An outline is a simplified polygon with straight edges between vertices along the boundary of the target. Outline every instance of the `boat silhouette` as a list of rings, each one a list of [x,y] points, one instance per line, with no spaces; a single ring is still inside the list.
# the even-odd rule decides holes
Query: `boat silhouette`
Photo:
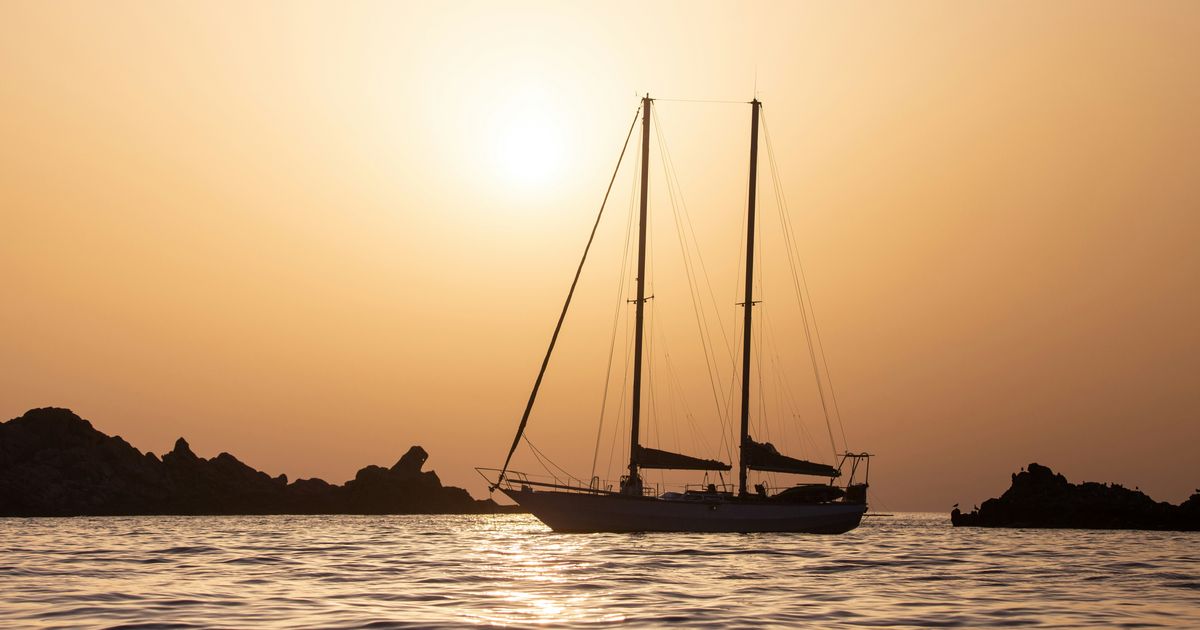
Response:
[[[615,488],[594,477],[586,484],[573,478],[542,480],[508,468],[521,441],[600,221],[597,217],[513,441],[501,468],[476,468],[494,490],[499,490],[557,532],[798,532],[836,534],[855,529],[866,511],[870,454],[835,451],[836,465],[786,456],[768,441],[755,441],[750,432],[752,345],[755,300],[754,285],[757,181],[761,103],[757,98],[750,102],[751,126],[746,224],[745,271],[741,359],[740,424],[736,488],[721,473],[734,470],[731,463],[648,447],[640,443],[642,409],[645,319],[646,291],[646,267],[650,132],[654,100],[646,94],[635,115],[604,199],[606,203],[640,115],[641,127],[638,232],[635,311],[630,412],[629,458],[627,469]],[[723,482],[684,486],[683,490],[663,492],[643,479],[642,471],[650,468],[714,472]],[[748,489],[748,474],[750,470],[824,478],[826,482],[797,484],[772,492],[759,483]]]

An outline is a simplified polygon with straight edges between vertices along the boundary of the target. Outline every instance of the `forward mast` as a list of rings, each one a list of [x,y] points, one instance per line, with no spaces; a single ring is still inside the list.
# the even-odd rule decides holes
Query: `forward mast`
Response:
[[[628,468],[628,476],[622,488],[623,493],[642,495],[642,487],[639,471],[639,459],[640,449],[639,440],[643,360],[644,315],[645,301],[645,276],[648,206],[649,150],[649,140],[652,100],[648,94],[642,100],[642,128],[638,255],[636,286],[635,342],[632,391],[630,456]]]

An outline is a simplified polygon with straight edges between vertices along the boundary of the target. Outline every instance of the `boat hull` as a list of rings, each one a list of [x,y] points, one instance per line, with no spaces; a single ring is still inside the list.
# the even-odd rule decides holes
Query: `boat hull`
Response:
[[[679,501],[654,498],[591,494],[572,492],[503,489],[504,493],[556,532],[790,532],[828,534],[840,534],[856,528],[867,508],[864,504],[831,503],[815,504],[794,504],[755,500],[717,499],[706,501]]]

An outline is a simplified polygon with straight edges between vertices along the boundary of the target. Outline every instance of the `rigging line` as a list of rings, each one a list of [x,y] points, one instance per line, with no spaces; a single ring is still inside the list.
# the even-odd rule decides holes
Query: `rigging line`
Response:
[[[776,430],[780,436],[780,447],[785,452],[794,452],[785,420],[790,410],[783,400],[782,387],[778,366],[775,359],[778,340],[772,333],[773,328],[764,324],[768,320],[767,309],[763,309],[764,330],[763,328],[764,345],[772,350],[766,359],[772,377],[768,379],[764,376],[764,389],[769,379],[772,390],[770,400],[775,412],[772,417],[777,425]]]
[[[776,373],[776,401],[782,411],[780,419],[781,430],[790,451],[792,447],[791,439],[795,439],[795,447],[801,459],[811,459],[803,439],[796,410],[788,402],[784,391],[786,385],[782,376],[782,368],[778,364],[778,356],[773,354],[770,360]],[[787,430],[789,426],[792,430],[789,434]],[[786,421],[782,414],[786,412]]]
[[[657,389],[654,385],[656,340],[657,331],[654,325],[656,308],[651,308],[648,325],[649,333],[646,346],[648,403],[647,424],[653,427],[655,440],[659,448],[664,448],[659,427],[661,417],[658,411],[657,396]]]
[[[743,105],[748,104],[751,102],[729,100],[707,99],[695,99],[673,98],[663,98],[655,97],[654,102],[670,102],[693,103],[726,104],[738,104]]]
[[[655,433],[655,438],[658,444],[658,448],[666,449],[666,444],[662,441],[660,425],[664,424],[663,415],[659,410],[657,389],[654,385],[654,369],[652,369],[649,376],[650,391],[649,392],[650,404],[653,411],[652,416],[654,421],[652,425]],[[657,309],[652,309],[651,320],[651,348],[655,345],[654,338],[661,333],[653,328],[654,317],[653,311]],[[660,483],[665,483],[664,476],[665,472],[661,469],[659,471]],[[668,405],[670,402],[670,394],[669,390],[667,394],[668,400]]]
[[[758,329],[758,334],[753,336],[754,348],[755,355],[754,360],[756,368],[758,383],[757,391],[758,413],[757,419],[759,428],[762,429],[767,441],[772,440],[765,396],[765,389],[766,379],[762,368],[763,364],[763,327],[760,322]],[[760,308],[760,313],[766,309]]]
[[[624,329],[623,336],[624,364],[621,376],[621,390],[618,396],[620,403],[617,412],[617,424],[614,428],[613,435],[610,445],[609,456],[605,471],[606,475],[611,477],[613,469],[613,458],[618,437],[626,433],[626,417],[627,405],[630,401],[626,394],[631,380],[630,375],[630,367],[632,360],[635,337],[631,327],[631,319],[627,314],[623,319]],[[631,188],[634,192],[638,188],[636,184]],[[631,194],[631,204],[634,198]],[[632,231],[631,224],[628,230]],[[634,209],[631,205],[630,212]]]
[[[754,376],[757,380],[756,394],[754,398],[758,405],[757,415],[752,415],[752,419],[761,432],[760,436],[770,443],[771,437],[764,391],[766,381],[762,367],[764,328],[760,317],[759,325],[751,330],[751,349],[754,355],[751,359],[754,366]],[[764,250],[767,233],[756,226],[755,239],[755,258],[761,263],[756,267],[754,277],[750,280],[753,286],[757,287],[757,291],[750,294],[760,299],[755,302],[763,302],[760,312],[766,310],[765,299],[765,292],[763,276],[765,264]],[[753,308],[753,303],[747,305],[743,308]],[[751,386],[755,384],[752,379]]]
[[[787,242],[787,256],[798,303],[800,308],[803,328],[823,413],[825,417],[834,459],[837,460],[837,449],[831,426],[829,409],[818,363],[813,337],[809,322],[809,312],[805,305],[804,294],[801,287],[800,274],[797,270],[798,264],[798,248],[784,206],[786,202],[779,179],[777,163],[774,159],[773,146],[769,132],[764,121],[764,134],[766,141],[774,191],[776,196],[777,208],[783,228],[784,237]],[[843,427],[843,446],[845,446],[844,431]],[[840,417],[838,417],[839,426],[842,427]]]
[[[709,379],[718,418],[723,416],[718,384],[719,374],[715,374],[715,356],[715,352],[711,352],[706,342],[709,335],[706,317],[703,312],[703,305],[698,286],[692,267],[690,256],[682,226],[682,220],[676,200],[677,195],[682,204],[682,196],[678,189],[677,177],[672,181],[671,167],[673,166],[661,124],[656,117],[655,126],[658,136],[660,151],[660,157],[667,175],[666,179],[678,239],[684,264],[684,268],[688,282],[689,296],[693,304],[693,311],[705,360],[706,374]]]
[[[785,231],[790,235],[792,251],[788,255],[794,254],[799,275],[800,285],[804,294],[804,300],[800,307],[806,306],[811,317],[813,331],[816,338],[817,353],[821,360],[825,374],[825,379],[833,405],[834,413],[843,442],[843,451],[848,452],[848,443],[838,400],[822,339],[802,260],[800,259],[798,242],[783,188],[780,181],[777,186],[782,218],[786,224]],[[774,154],[769,131],[767,131],[768,152],[774,179],[779,171]]]
[[[662,333],[655,325],[657,307],[651,306],[648,324],[650,328],[647,347],[648,354],[647,361],[648,365],[647,376],[650,426],[652,427],[657,448],[669,450],[667,444],[663,441],[661,427],[665,423],[664,415],[660,410],[659,404],[661,396],[658,390],[661,385],[656,385],[656,375],[661,369],[661,359],[656,359],[657,349]],[[657,470],[660,480],[660,484],[665,484],[664,469]],[[670,393],[668,390],[667,395],[669,400]]]
[[[740,343],[730,348],[732,370],[729,390],[726,400],[727,415],[724,419],[726,426],[726,431],[721,439],[729,438],[729,448],[738,448],[740,458],[740,426],[735,426],[734,411],[733,406],[738,387],[743,376],[737,368],[740,363],[742,348]],[[738,230],[739,242],[735,255],[735,267],[738,271],[735,282],[733,299],[729,302],[729,308],[733,311],[734,331],[735,337],[742,337],[743,319],[737,316],[737,301],[742,293],[739,288],[745,289],[741,286],[744,275],[741,271],[745,261],[742,251],[745,240],[748,212],[740,212],[741,223]],[[743,180],[744,186],[748,188],[749,184],[749,176],[748,172]],[[734,461],[730,455],[730,462]]]
[[[800,438],[800,442],[802,450],[810,447],[814,457],[819,450],[816,441],[804,427],[803,420],[799,413],[793,414],[796,426],[799,432]]]
[[[788,376],[782,363],[777,347],[780,342],[780,336],[776,333],[773,318],[764,312],[764,332],[771,341],[767,344],[773,348],[769,357],[774,375],[777,388],[776,393],[780,408],[788,411],[793,416],[797,408],[791,389],[788,385]]]
[[[671,378],[672,371],[671,364],[671,357],[668,351],[664,350],[664,362],[666,363],[667,381],[667,403],[668,415],[670,422],[671,434],[674,440],[674,446],[679,451],[683,450],[683,446],[679,436],[678,426],[679,424],[676,402],[679,396]],[[665,339],[662,343],[665,345]]]
[[[694,416],[683,393],[684,388],[682,382],[674,368],[665,335],[657,342],[663,345],[668,383],[668,390],[680,393],[678,399],[683,408],[684,415],[693,431],[693,448],[696,448],[697,438],[700,443],[700,452],[713,452],[704,436],[703,432],[699,431],[694,419]],[[676,443],[681,445],[681,443],[676,432]],[[719,447],[716,452],[720,452]]]
[[[725,413],[722,407],[718,384],[721,379],[715,350],[710,347],[708,341],[712,336],[700,289],[684,227],[687,222],[687,210],[670,151],[666,146],[665,132],[661,131],[661,125],[659,138],[667,174],[677,237],[680,247],[689,284],[689,296],[693,304],[693,314],[696,322],[702,350],[705,357],[706,374],[708,378],[719,425],[725,424]],[[712,451],[706,440],[702,440],[703,452],[713,452],[718,459],[723,448],[726,455],[732,460],[732,453],[722,432],[716,451]],[[690,409],[686,409],[689,423],[694,433],[700,431]],[[704,266],[698,244],[694,244],[696,255]],[[712,294],[711,282],[706,276],[705,280]]]
[[[547,466],[546,462],[536,449],[532,449],[533,454],[535,459],[542,467],[549,477],[553,478],[556,483],[558,482],[557,475]],[[528,439],[523,438],[528,444]],[[532,447],[531,442],[530,445]]]
[[[679,392],[679,399],[682,406],[685,417],[689,424],[692,430],[693,442],[692,446],[700,452],[720,454],[720,448],[714,449],[710,446],[696,422],[695,417],[688,404],[687,399],[683,394],[684,389],[680,378],[675,370],[673,365],[668,360],[668,377],[674,385],[676,391]]]
[[[562,310],[557,322],[548,347],[517,430],[517,432],[495,484],[491,486],[489,491],[493,492],[503,480],[514,453],[519,444],[525,429],[537,395],[572,299],[586,259],[594,238],[629,142],[636,124],[641,107],[639,105],[631,124],[606,191],[579,264],[569,290]]]
[[[758,274],[759,294],[762,301],[760,324],[757,328],[757,364],[759,372],[759,397],[760,411],[763,415],[762,423],[765,428],[767,441],[772,439],[770,426],[772,418],[767,417],[766,387],[769,380],[763,367],[764,361],[764,346],[770,349],[771,354],[768,358],[778,387],[776,394],[780,404],[780,412],[775,417],[778,424],[783,447],[787,450],[787,432],[782,411],[784,407],[782,391],[786,386],[781,376],[780,362],[776,360],[778,354],[779,338],[775,333],[772,312],[765,295],[766,284],[764,271],[761,266]],[[760,259],[765,261],[766,243],[770,234],[768,230],[757,240]],[[773,473],[767,476],[773,485],[778,480]],[[787,255],[787,241],[785,236],[784,249]],[[773,184],[779,179],[773,175]],[[776,203],[778,208],[779,199],[777,194]]]
[[[711,279],[694,229],[687,203],[682,194],[682,187],[679,181],[678,172],[669,149],[666,145],[665,131],[659,125],[659,136],[666,165],[668,183],[673,185],[672,205],[675,215],[676,227],[686,265],[685,269],[689,272],[689,285],[695,292],[694,302],[699,304],[698,311],[704,322],[704,341],[711,337],[710,331],[712,327],[708,322],[707,313],[704,307],[703,298],[697,278],[703,278],[718,321],[718,328],[722,335],[727,355],[732,356],[731,346],[713,289]],[[700,263],[700,273],[696,274],[693,270],[691,249],[695,249],[695,257]],[[714,350],[711,355],[716,360],[716,354]],[[687,238],[691,234],[690,246]],[[682,230],[687,227],[687,233]],[[719,369],[714,365],[713,370]]]
[[[776,377],[782,392],[786,400],[785,406],[791,410],[791,415],[794,421],[794,425],[798,433],[801,449],[811,447],[814,457],[819,450],[814,437],[808,432],[803,423],[799,412],[800,408],[797,395],[788,384],[791,380],[787,372],[786,366],[777,350],[772,353],[771,360],[777,372]],[[774,322],[770,316],[764,317],[768,333],[772,338],[778,340],[779,336],[775,329]]]
[[[732,450],[739,447],[740,443],[734,434],[739,428],[734,426],[732,415],[733,415],[733,406],[736,390],[737,392],[739,380],[735,378],[730,381],[728,394],[725,399],[727,412],[726,416],[723,420],[725,429],[722,433],[722,442],[730,456],[730,462],[734,461],[733,460]]]
[[[678,192],[679,204],[682,210],[682,223],[686,225],[692,238],[692,243],[699,261],[701,274],[708,289],[709,296],[714,306],[720,332],[725,343],[727,354],[732,358],[732,344],[725,330],[724,321],[720,314],[719,303],[716,299],[712,284],[694,228],[694,223],[691,219],[686,200],[682,197],[681,186],[678,179],[678,169],[676,168],[669,150],[666,146],[665,132],[656,117],[656,128],[659,134],[660,142],[664,150],[668,173],[668,182],[674,181],[675,188]],[[699,283],[696,281],[696,290],[699,294]],[[730,365],[736,370],[736,361]],[[657,116],[656,110],[653,115]]]
[[[807,343],[808,351],[817,387],[818,396],[824,416],[833,457],[836,462],[837,456],[837,449],[831,424],[829,409],[815,353],[813,340],[809,326],[809,317],[800,293],[800,288],[796,286],[797,299],[800,303],[802,325]],[[792,282],[796,282],[794,275]]]
[[[779,426],[778,430],[780,437],[778,446],[786,452],[791,452],[786,428],[786,424],[783,419],[785,406],[782,399],[782,385],[780,379],[778,367],[775,360],[777,356],[778,339],[774,332],[773,320],[770,314],[771,310],[764,298],[760,314],[758,357],[757,362],[759,366],[760,381],[759,396],[760,404],[764,416],[763,423],[766,428],[766,438],[768,442],[773,440],[770,429],[772,417],[766,417],[767,402],[766,389],[769,380],[763,367],[765,353],[762,348],[769,348],[771,352],[766,359],[770,364],[772,375],[778,385],[774,391],[775,397],[779,404],[778,410],[773,417]],[[765,475],[772,486],[777,486],[778,481],[777,473],[771,472]]]
[[[673,364],[668,361],[668,367],[667,377],[671,379],[675,390],[679,392],[679,403],[683,408],[684,417],[691,428],[692,440],[692,448],[702,452],[712,452],[717,459],[721,453],[720,445],[715,449],[709,443],[699,425],[696,424],[696,414],[692,412],[691,408],[688,403],[688,397],[684,396],[683,380],[679,378],[679,374]]]
[[[842,450],[846,451],[846,428],[841,419],[841,410],[838,406],[838,393],[833,387],[833,381],[830,377],[828,359],[824,351],[816,321],[816,313],[812,308],[812,300],[804,274],[804,267],[799,258],[799,248],[791,219],[787,213],[787,203],[781,183],[776,190],[776,200],[780,205],[780,220],[784,225],[785,238],[791,237],[788,264],[792,265],[792,281],[796,289],[797,300],[804,325],[804,335],[809,348],[809,356],[817,386],[817,393],[821,399],[821,408],[829,435],[829,444],[835,459],[838,455],[838,448],[835,444],[832,423],[829,419],[829,409],[826,400],[826,389],[822,384],[821,370],[817,365],[817,357],[821,360],[824,370],[824,382],[829,390],[829,400],[833,402],[833,417],[838,423],[838,429],[841,434]],[[778,168],[773,164],[773,171],[778,174]],[[792,262],[793,252],[796,259]]]
[[[675,368],[668,351],[666,356],[667,360],[667,375],[669,388],[678,395],[678,399],[683,411],[684,416],[692,430],[692,448],[700,452],[708,453],[713,451],[699,429],[684,393],[682,382]],[[664,348],[667,343],[663,340]],[[719,449],[715,452],[719,453]]]
[[[675,410],[676,392],[672,378],[672,369],[671,356],[665,335],[661,330],[652,328],[652,336],[651,343],[656,345],[660,343],[663,347],[663,357],[657,370],[666,372],[666,403],[668,412],[666,417],[670,419],[670,427],[674,440],[674,446],[677,450],[682,449],[682,444],[679,438],[677,426],[678,422]],[[652,406],[655,410],[655,417],[659,419],[660,423],[664,422],[663,415],[658,412],[658,405],[654,387],[650,393]],[[661,433],[656,425],[656,437],[659,441],[659,448],[666,448],[666,443],[662,442]],[[653,327],[653,312],[650,319]],[[653,372],[650,379],[653,384]],[[661,366],[665,362],[665,369]],[[662,380],[660,376],[660,385]]]
[[[645,425],[642,435],[648,440],[651,425],[655,433],[655,439],[661,446],[661,441],[658,429],[658,421],[656,401],[656,389],[654,384],[655,332],[654,326],[657,302],[649,302],[655,296],[656,266],[656,254],[654,222],[657,217],[654,204],[647,202],[647,214],[645,287],[649,293],[644,302],[649,305],[643,330],[644,348],[643,361],[644,387],[647,394],[643,406]],[[647,162],[650,158],[647,153]]]
[[[543,460],[538,454],[534,453],[534,458],[550,478],[554,480],[557,484],[557,477],[554,473],[546,464]]]
[[[792,409],[784,397],[785,380],[782,376],[782,368],[779,364],[778,357],[778,347],[781,342],[775,330],[772,318],[764,308],[764,335],[767,340],[764,344],[771,349],[768,359],[773,376],[772,383],[775,395],[773,401],[777,406],[778,412],[776,416],[778,427],[782,442],[788,451],[791,452],[790,434],[787,427],[792,423],[786,421],[786,418],[790,418]]]
[[[728,436],[730,443],[730,448],[740,448],[740,438],[735,435],[741,428],[734,425],[734,404],[742,376],[740,370],[734,369],[730,382],[728,392],[726,396],[726,407],[727,411],[726,424]],[[742,348],[740,344],[735,348],[734,361],[737,362],[741,360]],[[741,335],[741,330],[744,326],[742,322],[734,320],[735,334]],[[733,309],[739,308],[734,304]]]
[[[623,319],[624,326],[623,345],[624,366],[621,375],[621,390],[618,397],[620,404],[617,411],[617,424],[614,428],[605,474],[611,478],[613,469],[613,459],[618,438],[626,433],[626,412],[629,401],[627,394],[630,383],[630,366],[633,356],[633,348],[636,337],[631,329],[631,318],[627,315]],[[638,182],[635,176],[630,192],[629,209],[629,223],[627,227],[627,238],[632,239],[632,218],[637,198]],[[634,252],[630,250],[629,259],[622,263],[627,270],[633,262]],[[641,158],[639,150],[637,160],[640,167]],[[621,281],[628,280],[622,275]]]
[[[622,375],[622,387],[619,396],[621,403],[618,409],[617,416],[618,425],[614,426],[613,437],[610,443],[610,449],[608,461],[606,467],[606,475],[611,475],[617,438],[625,433],[626,423],[625,425],[626,415],[627,391],[630,379],[629,375],[633,341],[633,335],[629,328],[629,318],[625,317],[625,339],[624,348],[625,363]]]
[[[594,478],[602,436],[606,408],[611,380],[616,338],[619,326],[621,308],[624,303],[625,275],[628,267],[635,194],[637,189],[635,177],[631,192],[627,220],[621,270],[617,280],[616,303],[614,310],[613,325],[609,353],[605,375],[606,375],[599,417],[596,441],[594,451],[591,472],[588,479]],[[635,173],[640,162],[640,151],[635,162]]]
[[[759,312],[764,312],[755,331],[752,331],[752,339],[754,343],[754,361],[758,383],[757,389],[759,406],[760,422],[764,429],[767,441],[771,440],[769,421],[765,399],[765,391],[766,379],[762,368],[763,364],[763,346],[765,339],[765,329],[763,325],[763,321],[767,307],[765,292],[765,283],[763,278],[766,259],[764,252],[768,231],[761,229],[762,235],[756,234],[756,259],[761,262],[756,269],[757,296],[762,303]],[[753,335],[757,331],[757,336]]]
[[[839,429],[843,442],[843,450],[848,451],[848,446],[839,403],[833,383],[817,320],[802,261],[799,256],[799,249],[798,244],[782,184],[780,181],[776,186],[781,209],[781,216],[786,224],[785,230],[791,237],[797,267],[799,271],[800,284],[804,294],[804,300],[811,315],[813,329],[817,344],[817,351],[825,370],[825,380],[828,385],[836,419],[839,425]],[[774,153],[770,133],[764,116],[763,123],[768,149],[768,154],[773,174],[773,179],[777,179],[777,175],[779,171]]]
[[[605,470],[607,476],[611,477],[613,469],[613,459],[618,438],[627,432],[626,422],[628,409],[632,407],[630,399],[627,394],[632,380],[631,375],[631,364],[633,360],[634,348],[636,337],[633,329],[635,320],[627,315],[623,319],[624,327],[623,346],[624,366],[622,371],[621,388],[618,398],[620,402],[617,413],[618,426],[614,426],[613,436],[610,445],[609,458]],[[631,190],[631,204],[634,202],[638,188],[636,182]],[[626,442],[622,440],[622,449],[620,453],[624,455],[624,446]],[[631,250],[629,263],[631,263],[634,254]],[[631,205],[629,212],[633,213],[633,206]],[[632,232],[632,224],[628,229]]]
[[[567,480],[582,483],[582,480],[577,479],[568,471],[559,466],[543,452],[535,446],[528,436],[529,434],[523,435],[523,439],[536,455],[543,459],[565,476]],[[554,477],[558,476],[551,473]]]
[[[799,436],[799,443],[802,450],[806,448],[803,438],[808,435],[800,420],[798,412],[800,408],[796,396],[788,384],[789,380],[785,365],[777,350],[773,352],[771,358],[772,363],[775,367],[777,381],[781,391],[781,406],[786,407],[792,412],[793,423]],[[774,322],[770,316],[764,316],[766,329],[773,339],[779,340],[779,336],[775,329]],[[808,440],[815,456],[818,449],[814,440],[810,436]]]

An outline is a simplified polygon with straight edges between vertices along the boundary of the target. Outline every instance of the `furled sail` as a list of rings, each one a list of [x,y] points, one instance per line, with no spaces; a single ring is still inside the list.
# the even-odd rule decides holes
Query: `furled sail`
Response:
[[[748,468],[761,471],[799,474],[826,477],[840,477],[840,471],[832,466],[793,458],[782,454],[770,443],[758,443],[748,439],[742,455]]]
[[[704,459],[666,451],[638,446],[637,463],[641,468],[658,469],[703,470],[731,470],[731,465],[715,460]]]

